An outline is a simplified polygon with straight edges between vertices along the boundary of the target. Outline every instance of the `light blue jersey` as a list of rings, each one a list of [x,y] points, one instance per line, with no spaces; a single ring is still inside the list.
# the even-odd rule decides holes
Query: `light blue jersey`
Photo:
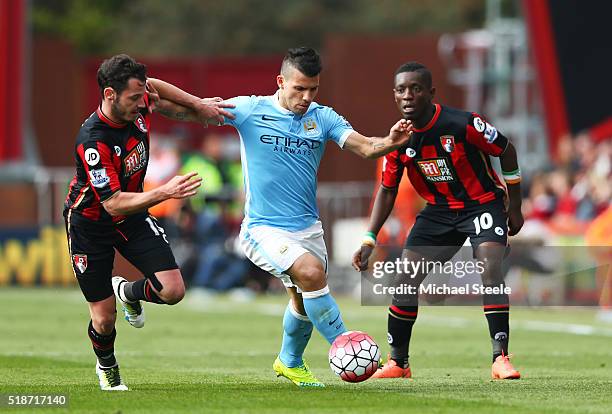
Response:
[[[225,123],[234,126],[239,132],[241,143],[241,157],[246,197],[244,225],[249,228],[261,225],[267,225],[291,231],[303,230],[313,224],[320,218],[316,201],[317,173],[327,140],[332,140],[342,147],[348,136],[353,130],[350,124],[331,108],[313,102],[304,115],[298,115],[280,106],[277,94],[270,96],[242,96],[233,98],[227,101],[237,107],[228,110],[236,116],[235,120],[226,119]]]

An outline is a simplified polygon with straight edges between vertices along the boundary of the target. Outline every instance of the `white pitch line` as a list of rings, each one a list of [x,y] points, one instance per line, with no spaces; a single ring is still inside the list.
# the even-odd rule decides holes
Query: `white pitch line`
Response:
[[[576,335],[589,336],[603,336],[612,337],[612,329],[608,328],[582,324],[573,324],[533,320],[531,321],[525,321],[515,322],[513,326],[524,330],[549,332],[568,333]]]
[[[584,324],[553,322],[538,320],[529,320],[525,321],[512,321],[512,329],[531,331],[561,333],[583,336],[599,336],[612,337],[612,329],[604,327]],[[441,326],[458,327],[463,327],[471,325],[473,321],[467,318],[455,317],[448,317],[432,315],[420,315],[419,319],[428,323]],[[248,306],[249,312],[267,316],[282,316],[286,305],[253,303]],[[225,306],[213,303],[206,304],[188,303],[185,306],[192,310],[207,313],[217,313],[226,314],[235,312],[235,306],[231,305]],[[381,319],[380,313],[344,312],[343,313],[347,319]]]

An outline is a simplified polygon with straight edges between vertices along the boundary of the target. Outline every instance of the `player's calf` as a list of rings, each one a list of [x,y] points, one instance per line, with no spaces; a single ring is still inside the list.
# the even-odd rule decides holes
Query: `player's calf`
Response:
[[[337,304],[331,294],[327,284],[325,270],[320,260],[310,254],[303,254],[293,265],[287,272],[291,277],[292,281],[299,286],[302,292],[303,305],[307,316],[316,328],[328,341],[331,344],[338,335],[346,332],[346,328],[344,324]]]
[[[88,328],[88,335],[91,341],[93,348],[93,350],[98,360],[98,365],[103,368],[109,368],[114,366],[117,364],[114,353],[114,343],[116,335],[116,331],[114,328],[114,322],[112,329],[107,333],[101,333],[95,328],[91,319]]]

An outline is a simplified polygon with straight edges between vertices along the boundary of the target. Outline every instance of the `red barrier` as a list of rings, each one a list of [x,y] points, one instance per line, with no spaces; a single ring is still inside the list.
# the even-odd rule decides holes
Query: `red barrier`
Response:
[[[24,22],[25,5],[23,0],[0,0],[0,161],[20,159],[22,154],[23,104],[23,90],[22,86],[24,69],[23,58]]]

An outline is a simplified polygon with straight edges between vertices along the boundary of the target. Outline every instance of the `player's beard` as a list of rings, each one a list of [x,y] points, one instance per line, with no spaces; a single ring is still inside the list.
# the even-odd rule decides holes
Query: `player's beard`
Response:
[[[123,106],[116,102],[111,103],[111,113],[114,118],[126,123],[128,123],[133,122],[136,118],[136,116],[132,116]]]

